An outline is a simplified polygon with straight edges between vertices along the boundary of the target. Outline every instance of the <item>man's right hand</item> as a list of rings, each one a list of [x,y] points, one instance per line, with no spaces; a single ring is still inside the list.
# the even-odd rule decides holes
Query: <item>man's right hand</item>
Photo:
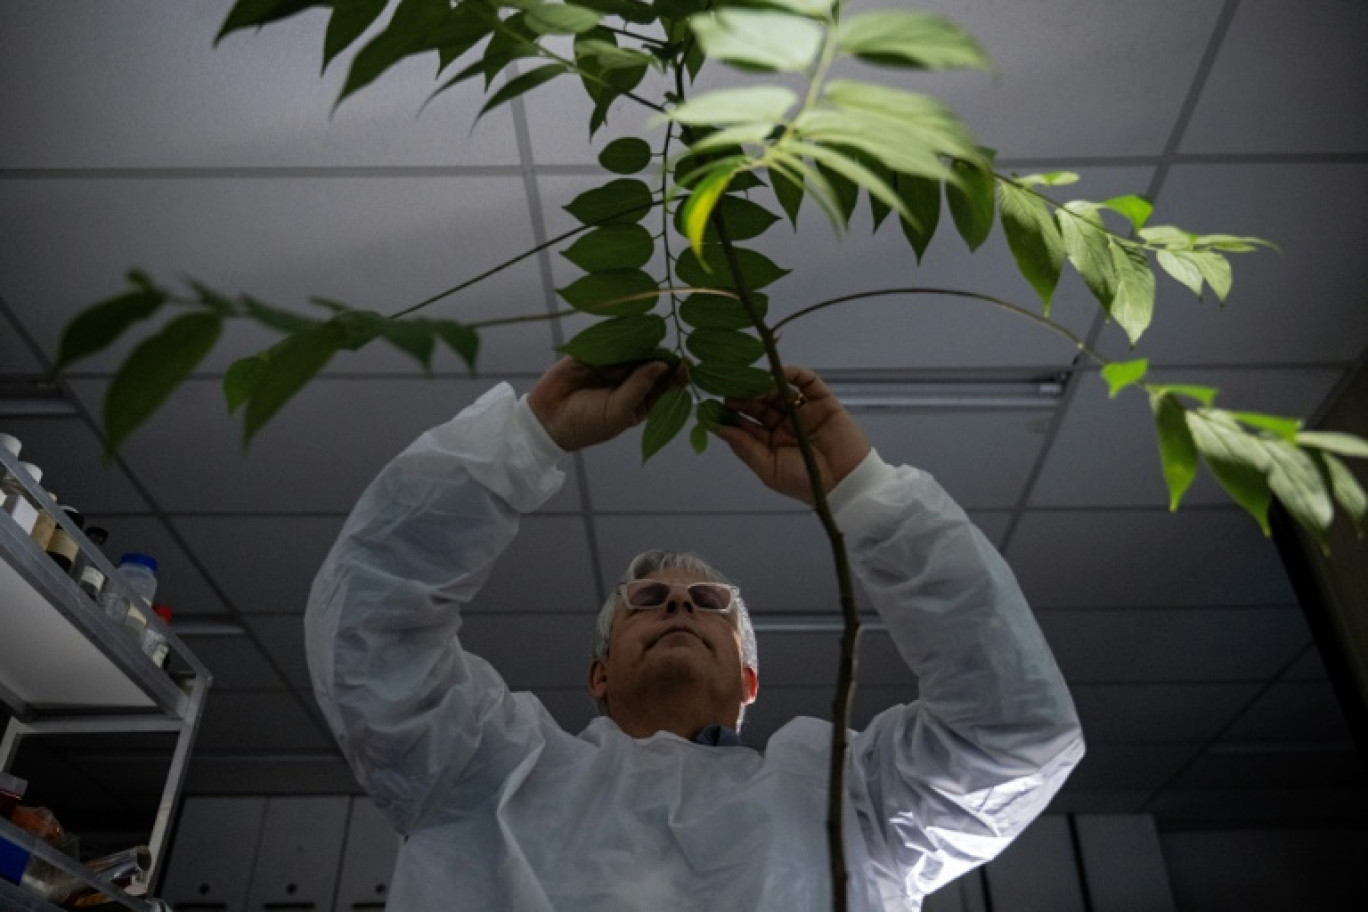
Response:
[[[568,357],[557,362],[544,373],[528,396],[528,402],[534,414],[558,446],[568,452],[609,440],[645,420],[654,402],[677,381],[669,365],[663,361],[650,361],[632,368],[616,367],[597,368]]]

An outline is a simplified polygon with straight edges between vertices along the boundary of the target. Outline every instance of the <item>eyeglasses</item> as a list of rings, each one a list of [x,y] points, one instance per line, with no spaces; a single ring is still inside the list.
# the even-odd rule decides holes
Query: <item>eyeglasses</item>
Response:
[[[690,604],[697,610],[720,613],[734,611],[739,589],[732,585],[714,582],[674,583],[648,579],[641,579],[622,584],[619,588],[619,594],[628,610],[654,610],[665,606],[675,591],[679,589],[685,590]]]

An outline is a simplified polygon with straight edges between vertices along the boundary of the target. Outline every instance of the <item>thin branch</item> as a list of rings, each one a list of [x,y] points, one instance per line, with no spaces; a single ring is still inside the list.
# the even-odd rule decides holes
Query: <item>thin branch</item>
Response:
[[[1074,347],[1102,366],[1111,361],[1087,345],[1085,341],[1062,326],[1025,308],[989,295],[954,289],[915,287],[899,287],[851,294],[825,300],[798,310],[775,323],[772,328],[776,331],[794,320],[826,308],[867,298],[895,295],[932,295],[964,298],[987,303],[1036,323],[1069,341]]]

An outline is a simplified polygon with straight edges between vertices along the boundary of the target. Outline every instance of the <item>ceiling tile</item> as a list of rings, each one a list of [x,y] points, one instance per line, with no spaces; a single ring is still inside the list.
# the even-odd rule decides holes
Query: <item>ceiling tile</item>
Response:
[[[1226,740],[1232,742],[1273,742],[1304,741],[1348,746],[1352,744],[1352,737],[1334,690],[1329,682],[1302,681],[1298,682],[1285,681],[1274,684],[1253,703],[1223,735]]]
[[[1217,837],[1224,841],[1239,838],[1243,829],[1257,838],[1261,835],[1253,831],[1263,828],[1294,828],[1303,830],[1332,825],[1340,829],[1325,834],[1336,847],[1342,845],[1346,832],[1361,831],[1362,820],[1368,815],[1368,792],[1316,787],[1314,782],[1306,782],[1303,787],[1290,789],[1165,789],[1144,809],[1166,823],[1166,841],[1176,836],[1193,835],[1176,832],[1188,828],[1221,829]],[[1295,885],[1293,904],[1304,902],[1308,896],[1307,885],[1316,878],[1309,878]],[[1258,870],[1249,852],[1238,850],[1240,871]],[[1178,842],[1165,856],[1171,865],[1180,857],[1182,843]],[[1356,863],[1363,853],[1355,844],[1346,856],[1346,864]],[[1229,884],[1239,882],[1239,878],[1227,879],[1224,900],[1229,899]],[[1262,904],[1269,898],[1266,890],[1257,894],[1257,904]],[[1326,870],[1321,864],[1324,854],[1317,854],[1317,870]],[[1188,883],[1201,883],[1200,879],[1189,879]],[[1334,908],[1333,901],[1331,905],[1311,908]]]
[[[1289,681],[1328,681],[1328,673],[1314,644],[1308,644],[1304,653],[1283,675],[1282,680]]]
[[[1262,237],[1279,244],[1281,255],[1266,251],[1231,255],[1234,285],[1224,308],[1208,293],[1206,301],[1195,302],[1187,289],[1161,275],[1158,280],[1154,322],[1133,354],[1118,328],[1109,326],[1098,345],[1106,356],[1123,359],[1145,354],[1156,365],[1347,365],[1368,346],[1368,308],[1362,307],[1362,289],[1368,281],[1368,267],[1353,227],[1368,206],[1368,164],[1270,164],[1248,165],[1174,165],[1158,197],[1152,224],[1172,223],[1196,232],[1219,232]]]
[[[1126,683],[1122,684],[1073,684],[1070,688],[1083,725],[1084,735],[1090,745],[1107,742],[1180,741],[1202,741],[1212,738],[1223,729],[1258,691],[1258,684],[1153,684]]]
[[[265,692],[224,692],[212,693],[206,704],[196,742],[197,751],[211,753],[221,751],[264,751],[330,752],[333,748],[331,737],[313,722],[293,693],[287,691]]]
[[[3,296],[8,293],[7,289],[0,289],[0,326],[3,330],[0,334],[0,364],[4,365],[4,372],[13,375],[33,375],[46,374],[48,367],[39,361],[23,336],[21,327],[10,319],[10,310]]]
[[[240,417],[228,414],[218,380],[192,379],[176,392],[146,426],[133,435],[124,446],[123,457],[163,510],[173,513],[348,513],[361,493],[384,465],[427,429],[446,421],[494,385],[492,380],[397,378],[321,378],[306,386],[243,451]],[[79,381],[72,386],[87,407],[97,407],[106,388],[102,381]],[[546,507],[550,510],[574,509],[578,503],[573,473],[560,493]],[[206,466],[214,467],[208,480],[203,472]]]
[[[477,83],[466,83],[422,108],[434,89],[435,54],[401,63],[375,84],[333,109],[356,48],[340,56],[319,79],[327,18],[320,13],[298,16],[263,29],[240,32],[212,46],[228,8],[223,2],[181,2],[169,5],[151,0],[95,4],[8,3],[5,30],[0,36],[0,115],[10,128],[0,167],[15,168],[471,165],[518,162],[511,123],[505,111],[492,111],[474,132],[469,129],[482,100]]]
[[[241,690],[278,690],[285,687],[285,683],[271,661],[252,641],[244,637],[210,636],[185,636],[184,641],[189,648],[208,668],[213,677],[209,699],[213,700],[224,691]],[[172,626],[174,631],[175,621],[173,616]]]
[[[136,266],[178,294],[193,295],[181,280],[189,276],[231,297],[243,293],[288,310],[318,318],[324,311],[307,303],[315,295],[357,307],[391,313],[452,287],[533,246],[523,185],[519,178],[469,177],[205,177],[178,179],[0,179],[0,229],[17,241],[0,249],[1,292],[21,322],[51,356],[65,323],[76,311],[124,290],[123,274]],[[529,260],[428,312],[432,316],[469,321],[545,311],[545,300],[535,264]],[[485,333],[479,364],[486,371],[538,370],[550,360],[550,335],[545,324],[537,323]],[[233,360],[275,344],[279,334],[235,320],[200,369],[223,370]],[[331,364],[332,371],[421,371],[417,362],[378,342],[355,354],[343,352]],[[113,371],[143,334],[137,333],[77,366],[83,371]],[[434,369],[465,372],[464,364],[443,349],[433,360]],[[82,250],[77,262],[51,255],[52,250]]]
[[[1101,506],[1167,506],[1169,499],[1155,443],[1154,419],[1145,396],[1138,392],[1124,393],[1114,400],[1108,396],[1106,383],[1091,371],[1074,379],[1078,385],[1030,496],[1032,506],[1064,507]],[[1154,382],[1192,383],[1219,388],[1218,403],[1223,407],[1284,415],[1310,416],[1321,406],[1342,374],[1337,370],[1285,369],[1163,372],[1157,370],[1148,378]],[[1232,501],[1204,469],[1182,500],[1182,504],[1228,504]]]
[[[596,605],[589,605],[580,613],[509,613],[469,614],[463,623],[460,635],[463,649],[490,662],[512,690],[534,690],[540,687],[569,687],[587,682],[587,674],[595,636]]]
[[[1233,609],[1211,610],[1192,607],[1183,609],[1117,610],[1095,608],[1073,611],[1039,611],[1037,617],[1055,656],[1069,684],[1122,683],[1259,682],[1272,677],[1302,651],[1311,638],[1302,618],[1296,609]]]
[[[1368,91],[1368,70],[1363,61],[1363,40],[1368,34],[1368,10],[1361,4],[1323,0],[1307,3],[1288,3],[1283,0],[1242,0],[1237,9],[1182,141],[1181,151],[1197,153],[1320,152],[1361,151],[1368,146],[1368,119],[1345,115]]]
[[[100,525],[98,514],[147,512],[150,506],[133,485],[121,466],[106,459],[102,440],[81,417],[0,417],[0,431],[18,437],[23,444],[19,459],[38,466],[44,472],[40,485],[56,494],[60,502],[74,506],[85,514],[89,525]]]
[[[1069,787],[1086,792],[1095,790],[1114,791],[1124,790],[1157,789],[1170,779],[1199,749],[1200,745],[1180,743],[1147,743],[1127,744],[1102,742],[1088,745],[1087,754],[1069,778]]]
[[[1351,745],[1335,750],[1292,750],[1223,752],[1218,748],[1204,752],[1173,784],[1175,789],[1292,790],[1310,787],[1368,793],[1368,773]]]
[[[1255,521],[1237,509],[1190,509],[1171,514],[1165,510],[1029,511],[1024,514],[1005,555],[1035,608],[1084,606],[1289,605],[1296,601],[1272,542],[1263,537]]]
[[[177,517],[173,520],[208,571],[219,583],[235,611],[246,614],[283,613],[302,615],[313,579],[344,522],[344,516],[308,517],[282,516],[262,517],[245,516]]]
[[[183,793],[187,795],[325,795],[360,794],[362,790],[346,761],[341,758],[326,760],[315,757],[259,759],[250,757],[202,755],[195,754],[187,769]]]
[[[246,615],[242,620],[255,636],[257,641],[284,675],[289,687],[311,694],[306,699],[312,703],[310,676],[305,656],[303,619],[297,614],[281,615]]]

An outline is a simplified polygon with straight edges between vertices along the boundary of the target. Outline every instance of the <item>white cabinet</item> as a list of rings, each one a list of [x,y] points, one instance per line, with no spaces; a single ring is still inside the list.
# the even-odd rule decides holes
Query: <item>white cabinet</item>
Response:
[[[326,912],[331,909],[346,831],[349,798],[342,796],[270,798],[247,905],[249,912],[271,912],[276,909],[296,912]]]
[[[264,823],[267,798],[251,798],[192,797],[185,799],[169,859],[166,879],[162,891],[163,898],[178,912],[236,912],[245,908],[258,846]]]
[[[211,677],[203,665],[171,632],[166,637],[181,673],[174,679],[150,660],[120,626],[109,620],[56,563],[9,517],[0,515],[0,699],[11,715],[0,743],[0,769],[9,770],[27,739],[70,735],[91,736],[160,733],[175,740],[168,771],[147,842],[151,855],[150,883],[157,884],[169,825],[175,814],[182,780]],[[103,890],[123,906],[143,912],[150,904],[102,882],[83,866],[1,819],[0,838]],[[109,585],[124,588],[112,565],[23,473],[19,480],[34,498],[57,517],[57,522],[78,542],[83,552],[111,577]],[[56,909],[13,884],[0,880],[0,907],[41,910]],[[0,449],[0,463],[13,474],[18,464],[8,452]],[[47,802],[61,820],[60,801]]]

